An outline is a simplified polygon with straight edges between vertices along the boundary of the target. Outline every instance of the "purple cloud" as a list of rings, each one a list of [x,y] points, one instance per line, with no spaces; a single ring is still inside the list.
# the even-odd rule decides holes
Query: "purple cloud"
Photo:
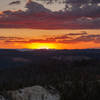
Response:
[[[27,2],[26,6],[27,10],[25,11],[20,10],[16,11],[10,11],[12,10],[4,11],[0,14],[0,28],[26,28],[43,29],[99,29],[100,27],[100,6],[98,6],[98,2],[95,0],[95,2],[91,1],[92,2],[85,2],[88,0],[66,0],[66,2],[69,2],[65,9],[65,11],[52,12],[52,11],[46,8],[42,5],[35,2],[32,2],[31,0]]]

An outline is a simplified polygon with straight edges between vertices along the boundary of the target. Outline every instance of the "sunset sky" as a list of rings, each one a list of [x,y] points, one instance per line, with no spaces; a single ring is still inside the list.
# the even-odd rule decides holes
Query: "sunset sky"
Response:
[[[0,0],[0,48],[19,49],[25,48],[34,49],[79,49],[96,48],[100,48],[100,1],[98,0]]]

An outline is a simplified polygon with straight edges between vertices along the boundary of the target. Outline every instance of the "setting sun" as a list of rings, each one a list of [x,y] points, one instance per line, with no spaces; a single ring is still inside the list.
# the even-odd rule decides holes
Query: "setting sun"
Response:
[[[34,49],[56,49],[56,46],[54,44],[48,43],[33,43],[29,45],[29,48]]]

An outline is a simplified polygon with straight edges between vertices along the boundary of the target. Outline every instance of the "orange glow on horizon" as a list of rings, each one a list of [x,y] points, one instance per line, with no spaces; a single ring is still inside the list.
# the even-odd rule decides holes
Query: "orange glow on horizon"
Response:
[[[57,49],[56,45],[51,43],[33,43],[31,44],[30,44],[28,48],[33,49]]]
[[[62,39],[58,37],[66,35],[70,33],[76,33],[74,34],[78,33],[85,32],[89,33],[86,35],[100,35],[100,29],[96,30],[85,30],[87,29],[82,30],[78,29],[80,30],[48,30],[32,29],[24,29],[8,28],[1,28],[0,31],[0,38],[1,36],[0,43],[0,48],[13,49],[21,49],[25,48],[32,49],[86,49],[91,48],[89,49],[94,48],[100,48],[100,42],[95,42],[95,40],[91,41],[85,41],[85,39],[82,43],[82,41],[78,41],[74,43],[75,42],[70,43],[72,42],[59,42],[61,39],[61,41],[65,39],[62,38]],[[59,38],[55,40],[57,41],[55,42],[51,40],[51,42],[49,41],[47,39],[51,38],[55,39],[53,38],[57,37]],[[77,37],[74,36],[70,36],[74,39]],[[42,41],[42,40],[46,40],[48,41]],[[33,41],[33,42],[31,41],[32,39]],[[21,38],[23,39],[20,39]],[[30,42],[27,42],[28,41]]]

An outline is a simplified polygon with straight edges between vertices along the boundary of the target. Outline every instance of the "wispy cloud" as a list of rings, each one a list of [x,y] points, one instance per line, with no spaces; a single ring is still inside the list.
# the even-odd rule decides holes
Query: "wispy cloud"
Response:
[[[67,44],[71,43],[74,44],[82,42],[88,43],[89,42],[100,43],[100,35],[91,35],[86,32],[81,32],[79,33],[71,33],[65,34],[58,36],[51,36],[50,38],[38,39],[39,38],[35,39],[26,39],[18,37],[9,37],[11,38],[5,37],[0,37],[1,41],[2,39],[5,40],[6,43],[58,43]]]
[[[19,1],[14,1],[9,3],[9,5],[18,5],[22,2],[18,0]]]
[[[19,37],[8,37],[0,36],[0,40],[23,40],[25,38]]]
[[[84,34],[80,36],[69,40],[66,39],[58,41],[61,43],[74,43],[72,44],[83,42],[89,42],[100,43],[100,35],[90,35],[88,34],[84,35]]]

